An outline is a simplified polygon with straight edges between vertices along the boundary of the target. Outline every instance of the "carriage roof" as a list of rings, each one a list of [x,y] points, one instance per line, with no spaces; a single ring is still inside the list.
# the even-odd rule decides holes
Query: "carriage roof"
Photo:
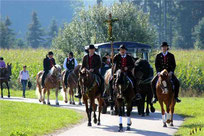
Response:
[[[128,42],[113,42],[113,47],[115,48],[119,48],[120,45],[123,44],[127,47],[126,48],[142,49],[149,50],[151,49],[151,46],[149,45],[135,42],[131,42],[127,41]],[[111,43],[109,42],[105,42],[107,43],[102,43],[94,44],[94,46],[98,49],[102,49],[111,48]],[[87,49],[88,47],[89,46],[84,47]]]

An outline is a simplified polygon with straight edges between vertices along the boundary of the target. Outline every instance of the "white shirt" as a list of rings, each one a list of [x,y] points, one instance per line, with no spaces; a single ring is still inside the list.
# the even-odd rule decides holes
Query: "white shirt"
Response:
[[[162,51],[163,56],[165,56],[169,53],[168,52],[167,50],[164,54]]]
[[[64,69],[68,70],[67,65],[66,67],[67,59],[69,58],[65,58],[63,65]],[[71,61],[73,59],[74,59],[75,63],[75,68],[78,64],[78,63],[76,59],[75,58],[72,58],[68,60]]]
[[[126,56],[126,54],[120,56],[123,58],[127,57]]]
[[[21,81],[22,80],[28,80],[29,78],[29,72],[27,71],[22,70],[19,75]]]

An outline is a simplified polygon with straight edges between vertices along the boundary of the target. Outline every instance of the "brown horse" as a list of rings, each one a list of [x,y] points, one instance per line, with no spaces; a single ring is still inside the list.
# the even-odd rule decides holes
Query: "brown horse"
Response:
[[[96,124],[98,120],[98,125],[100,125],[100,114],[102,109],[103,99],[101,97],[101,90],[99,89],[100,87],[100,83],[101,83],[100,79],[97,75],[90,72],[86,69],[84,68],[80,70],[79,75],[79,84],[82,91],[82,95],[84,103],[85,103],[86,111],[88,119],[88,126],[92,126],[91,121],[91,119],[92,109],[94,113],[94,123]],[[99,107],[98,112],[99,110],[98,119],[97,121],[96,115],[96,111],[97,105],[95,103],[95,99],[99,100],[98,101]],[[88,99],[90,103],[90,108],[88,105]]]
[[[11,68],[12,64],[7,63],[7,67],[5,68],[0,68],[0,78],[1,92],[1,98],[3,98],[3,83],[5,83],[7,87],[8,91],[8,97],[10,97],[10,93],[9,86],[8,82],[11,74]]]
[[[69,103],[74,105],[75,104],[74,97],[74,89],[80,89],[78,85],[79,72],[81,65],[77,65],[79,66],[76,66],[74,70],[70,72],[69,76],[68,77],[68,81],[67,79],[68,84],[68,88],[67,88],[66,87],[64,82],[65,78],[65,71],[62,72],[62,76],[63,80],[62,84],[63,88],[62,87],[63,91],[63,94],[65,103],[69,102],[68,101],[67,95],[68,93],[68,89],[69,88],[70,101],[71,102]],[[81,99],[79,99],[79,105],[83,104],[81,103]]]
[[[39,101],[42,102],[44,103],[42,104],[46,104],[45,99],[45,95],[47,91],[47,104],[50,105],[49,97],[50,93],[50,89],[52,89],[56,88],[56,93],[55,91],[56,99],[56,105],[59,105],[58,98],[58,92],[60,87],[61,77],[61,67],[58,65],[56,65],[52,67],[49,73],[45,79],[45,86],[42,90],[41,86],[43,71],[41,71],[37,74],[36,81],[37,81],[36,92],[37,93],[39,97]]]
[[[131,124],[132,124],[130,116],[132,111],[132,104],[133,100],[135,97],[135,93],[133,85],[131,82],[132,82],[125,72],[121,72],[123,71],[119,69],[119,70],[116,71],[116,77],[114,83],[114,89],[116,100],[116,104],[118,109],[119,115],[119,127],[118,131],[120,132],[123,131],[122,119],[123,107],[124,103],[125,103],[127,111],[126,113],[127,117],[127,131],[131,130],[130,129]]]
[[[160,73],[156,87],[156,92],[158,99],[159,103],[160,103],[162,115],[163,123],[163,127],[167,127],[166,123],[170,124],[170,126],[173,126],[173,118],[175,103],[174,94],[172,86],[170,79],[168,75],[168,71],[165,69]],[[166,108],[167,116],[165,116],[164,103],[166,106]]]

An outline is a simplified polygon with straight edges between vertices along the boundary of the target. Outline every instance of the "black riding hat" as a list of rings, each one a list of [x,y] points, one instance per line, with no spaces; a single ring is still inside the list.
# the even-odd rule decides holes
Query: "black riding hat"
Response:
[[[164,47],[165,46],[169,47],[168,43],[167,42],[163,42],[161,46],[159,47]],[[168,47],[168,49],[169,49],[169,48]]]
[[[121,46],[120,44],[120,48],[119,46],[118,50],[122,49],[129,50],[125,47],[126,46],[122,44]]]
[[[94,45],[90,44],[87,50],[92,49],[96,49]]]
[[[73,52],[69,52],[69,56],[70,54],[73,58],[74,55]]]
[[[54,54],[51,50],[50,52],[49,50],[48,55],[53,55]]]

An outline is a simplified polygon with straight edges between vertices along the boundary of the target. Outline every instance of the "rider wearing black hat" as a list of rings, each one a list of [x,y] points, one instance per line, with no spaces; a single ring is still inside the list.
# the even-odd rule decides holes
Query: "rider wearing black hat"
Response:
[[[125,46],[126,45],[120,45],[120,47],[118,49],[119,53],[115,55],[113,60],[114,66],[113,73],[116,73],[117,70],[120,69],[125,72],[126,72],[128,77],[131,79],[133,86],[135,86],[134,82],[134,78],[132,74],[132,72],[131,72],[134,67],[134,62],[133,57],[126,53],[127,49],[128,50]],[[134,88],[134,89],[136,93],[136,98],[137,100],[141,99],[141,95],[137,93],[136,88]]]
[[[47,55],[46,54],[46,58],[43,60],[43,64],[44,72],[42,78],[42,88],[44,88],[44,82],[46,77],[49,72],[50,69],[55,65],[56,65],[55,60],[53,57],[53,55],[54,55],[52,51],[49,51]]]
[[[101,92],[101,96],[103,97],[104,87],[104,80],[99,71],[99,70],[101,67],[101,57],[95,53],[96,48],[95,47],[94,45],[89,45],[88,50],[87,48],[88,54],[83,57],[83,59],[81,69],[84,68],[88,69],[91,72],[99,76],[99,77],[101,81],[100,88]],[[80,98],[81,96],[81,92],[79,91],[78,93],[80,94],[77,96],[75,96]],[[78,90],[80,90],[79,88]]]
[[[154,95],[154,98],[153,103],[156,103],[158,99],[157,100],[156,91],[156,84],[161,71],[165,69],[168,71],[169,75],[169,76],[173,82],[173,83],[175,87],[174,86],[175,96],[176,102],[181,102],[180,98],[179,100],[178,98],[179,88],[180,84],[179,81],[174,74],[174,71],[176,67],[176,64],[174,56],[172,53],[168,52],[169,48],[169,46],[167,42],[163,42],[161,46],[160,46],[162,50],[162,52],[158,54],[157,54],[155,62],[156,72],[157,70],[157,75],[153,78],[152,83],[152,87]]]

